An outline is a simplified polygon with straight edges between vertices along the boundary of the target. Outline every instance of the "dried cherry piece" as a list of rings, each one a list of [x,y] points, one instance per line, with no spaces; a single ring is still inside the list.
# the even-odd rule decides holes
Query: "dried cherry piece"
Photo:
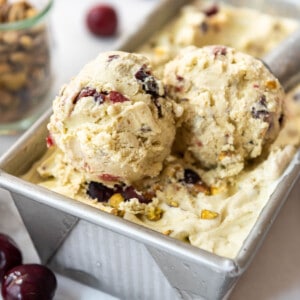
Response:
[[[224,46],[217,46],[213,47],[213,53],[215,57],[219,55],[224,56],[226,56],[227,52],[227,48]]]
[[[206,16],[209,17],[210,17],[218,13],[219,11],[219,7],[217,5],[213,5],[203,11]]]
[[[265,107],[267,107],[267,103],[266,96],[264,95],[262,95],[259,100],[259,104]]]
[[[52,138],[50,134],[46,137],[46,144],[48,148],[52,147],[54,144],[53,138]]]
[[[149,193],[144,194],[140,193],[132,186],[119,185],[115,185],[115,191],[116,193],[120,193],[124,198],[125,201],[129,201],[130,199],[135,198],[141,203],[149,204],[152,200]],[[153,194],[152,196],[154,196]]]
[[[122,94],[116,91],[112,91],[110,92],[109,93],[109,98],[111,102],[115,103],[119,103],[127,101],[129,101],[129,99]]]
[[[146,69],[146,65],[143,65],[135,74],[135,78],[142,83],[142,89],[147,93],[145,94],[149,94],[152,96],[152,100],[157,109],[158,113],[158,117],[161,118],[163,117],[162,110],[161,106],[158,100],[159,96],[160,98],[159,91],[159,87],[157,82],[154,76],[151,75],[151,72]]]
[[[101,175],[99,175],[99,177],[101,180],[110,182],[115,181],[119,181],[120,179],[120,177],[118,176],[113,175],[105,173]]]
[[[150,71],[146,70],[146,66],[144,65],[136,72],[135,77],[138,80],[144,82],[147,77],[151,76],[151,75]]]
[[[102,183],[91,181],[88,185],[87,193],[91,198],[96,199],[100,202],[107,202],[111,196],[115,193],[114,189],[109,188],[102,184]]]
[[[106,92],[97,92],[96,89],[88,87],[84,87],[86,88],[83,88],[74,100],[73,102],[74,104],[80,99],[86,97],[93,97],[96,103],[101,104],[105,101],[105,98],[107,94]]]
[[[114,60],[119,58],[121,56],[117,55],[110,55],[108,58],[108,62],[110,62]]]
[[[256,119],[260,119],[264,121],[265,122],[270,122],[270,112],[265,109],[257,110],[256,108],[252,107],[251,113],[252,117]]]
[[[152,201],[146,198],[141,194],[137,192],[133,186],[128,186],[122,189],[124,190],[120,192],[124,198],[126,202],[127,199],[127,201],[133,198],[137,198],[140,203],[144,203],[146,204]]]
[[[184,172],[184,179],[183,179],[185,183],[190,184],[195,184],[202,180],[201,179],[199,175],[194,171],[190,169],[185,169]]]
[[[211,192],[210,188],[206,185],[206,183],[202,181],[201,177],[194,171],[191,169],[184,169],[184,176],[182,180],[180,180],[180,181],[185,183],[187,188],[188,188],[191,193],[191,194],[195,195],[199,193],[203,193],[207,195],[209,195]]]
[[[156,98],[160,96],[159,93],[159,88],[156,79],[152,76],[150,71],[146,70],[146,66],[144,64],[135,74],[135,78],[142,83],[142,87],[143,89],[146,93],[151,95]]]
[[[82,89],[78,95],[76,99],[80,100],[78,99],[85,97],[94,96],[96,92],[96,89],[88,87],[86,87]]]

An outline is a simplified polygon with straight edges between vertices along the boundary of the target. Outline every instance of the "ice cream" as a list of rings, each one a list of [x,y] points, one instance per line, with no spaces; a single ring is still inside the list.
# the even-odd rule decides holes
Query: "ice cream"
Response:
[[[251,9],[244,7],[233,7],[223,3],[213,4],[209,1],[198,0],[184,6],[177,17],[173,20],[162,30],[153,36],[148,43],[146,43],[137,50],[149,57],[153,63],[154,71],[158,74],[162,76],[164,64],[177,55],[178,51],[184,47],[192,45],[199,47],[210,45],[225,45],[249,54],[255,57],[261,57],[270,51],[288,35],[298,28],[298,23],[294,20],[273,16]]]
[[[147,59],[131,54],[121,54],[118,61],[112,54],[97,60],[84,69],[62,92],[54,102],[54,112],[49,127],[51,133],[48,152],[29,171],[23,178],[74,199],[206,250],[221,256],[233,258],[239,253],[244,241],[276,187],[287,166],[293,158],[300,143],[300,117],[299,92],[291,92],[285,99],[284,122],[280,130],[282,107],[282,91],[278,82],[263,66],[260,62],[229,48],[207,48],[200,50],[188,50],[188,58],[176,57],[182,48],[191,45],[222,44],[248,52],[255,56],[264,54],[300,25],[295,21],[268,16],[252,10],[219,6],[203,7],[198,1],[183,9],[180,15],[138,50],[150,59],[154,69],[141,67],[150,63]],[[200,136],[194,125],[198,117],[190,108],[190,104],[198,101],[202,97],[199,92],[199,69],[203,75],[209,89],[218,99],[205,111],[208,125],[216,125],[211,113],[218,113],[219,131],[214,132],[215,126],[211,132],[216,138],[207,149],[201,149],[201,155],[184,135],[176,136],[176,147],[170,152],[175,132],[194,130],[193,136]],[[158,124],[151,137],[142,135],[140,147],[141,153],[134,156],[138,162],[120,158],[122,152],[107,150],[105,158],[91,146],[113,145],[123,119],[132,121],[140,115],[149,124]],[[163,118],[159,117],[159,110],[149,90],[153,85],[153,74],[162,80],[165,67],[165,82],[174,87],[166,89],[178,104],[173,104],[162,92],[158,92]],[[199,51],[204,55],[193,70],[186,70],[186,62]],[[157,139],[164,148],[154,154],[146,145],[149,140]],[[109,95],[112,90],[131,100],[113,104]],[[132,108],[138,105],[150,109],[149,118],[144,118],[144,109],[136,113]],[[130,128],[141,128],[139,121],[139,126],[124,126],[134,139],[138,134]],[[94,87],[97,93],[107,92],[108,94],[97,96],[85,87]],[[104,135],[106,140],[95,142],[96,133]],[[238,111],[240,106],[230,100],[242,101],[244,110]],[[209,130],[204,127],[203,136],[209,137]],[[93,132],[89,136],[82,138],[82,132]],[[235,154],[228,161],[228,149]],[[200,62],[206,63],[208,68],[200,68]],[[206,51],[215,49],[212,58]],[[130,141],[126,137],[124,151]],[[161,86],[159,79],[155,79],[157,86]],[[175,69],[183,73],[176,76]],[[253,143],[248,141],[253,133]],[[180,118],[181,107],[185,111]],[[88,93],[92,96],[78,97]],[[214,146],[218,151],[209,151]],[[82,130],[87,124],[91,127]]]
[[[175,133],[175,126],[172,101],[166,98],[163,84],[152,75],[149,61],[144,57],[140,55],[114,51],[100,54],[95,60],[86,65],[78,75],[67,85],[63,88],[53,104],[53,114],[48,127],[51,137],[59,149],[63,152],[68,163],[77,169],[85,175],[86,180],[96,180],[119,181],[130,183],[148,177],[157,176],[161,170],[163,161],[170,152]]]
[[[180,152],[190,151],[195,158],[199,161],[202,167],[208,169],[217,168],[220,178],[236,175],[243,169],[246,162],[261,155],[264,149],[272,143],[278,135],[283,115],[283,103],[284,93],[280,84],[260,60],[246,54],[224,46],[208,46],[201,48],[190,47],[185,49],[174,59],[169,62],[165,68],[164,80],[171,98],[184,106],[184,112],[175,142],[176,150]]]

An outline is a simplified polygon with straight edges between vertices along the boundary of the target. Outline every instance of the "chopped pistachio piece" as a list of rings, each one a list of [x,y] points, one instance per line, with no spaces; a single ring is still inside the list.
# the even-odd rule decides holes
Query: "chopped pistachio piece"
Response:
[[[168,236],[174,231],[170,229],[169,230],[165,230],[163,233],[164,235],[168,235]]]
[[[146,215],[147,219],[151,221],[159,221],[157,220],[161,219],[163,212],[163,210],[158,207],[151,207],[147,210]]]
[[[108,200],[110,206],[117,209],[119,208],[120,203],[124,201],[124,197],[119,193],[117,193],[113,195],[109,198],[109,202]]]
[[[176,201],[170,201],[169,204],[171,207],[178,207],[179,205],[180,204]]]
[[[219,215],[219,213],[215,212],[205,209],[201,211],[201,219],[208,219],[208,220],[217,218]]]

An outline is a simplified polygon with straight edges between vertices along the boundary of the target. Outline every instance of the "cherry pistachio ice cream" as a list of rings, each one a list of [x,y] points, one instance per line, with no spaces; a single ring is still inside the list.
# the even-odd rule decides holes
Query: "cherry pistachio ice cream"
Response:
[[[284,38],[298,27],[298,22],[267,15],[248,9],[229,7],[222,5],[203,7],[203,1],[196,1],[183,7],[177,17],[151,37],[135,54],[115,51],[101,54],[84,68],[71,82],[64,87],[54,102],[53,113],[49,125],[48,149],[43,157],[24,175],[24,179],[81,202],[221,256],[235,258],[262,211],[296,153],[300,143],[300,86],[285,96],[278,81],[256,57],[262,57]]]
[[[163,83],[152,75],[148,59],[140,55],[121,52],[110,52],[100,54],[95,60],[85,66],[79,74],[67,85],[62,89],[58,97],[54,100],[52,117],[48,127],[51,137],[56,145],[65,155],[67,161],[86,176],[90,180],[119,181],[129,183],[139,180],[145,177],[152,177],[158,175],[162,168],[162,163],[169,153],[175,136],[175,125],[172,102],[166,98]]]
[[[206,169],[218,168],[220,177],[226,177],[238,174],[244,167],[246,161],[260,156],[265,148],[269,146],[275,139],[280,131],[283,114],[283,106],[284,92],[279,82],[260,60],[231,48],[223,46],[207,46],[202,48],[190,47],[185,49],[174,59],[166,65],[164,79],[172,98],[182,105],[184,109],[181,126],[178,131],[176,141],[177,148],[182,152],[189,151]]]

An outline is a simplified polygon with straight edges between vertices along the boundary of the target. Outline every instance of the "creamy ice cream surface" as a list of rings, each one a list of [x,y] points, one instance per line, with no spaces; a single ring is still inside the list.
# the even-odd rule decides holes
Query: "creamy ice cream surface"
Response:
[[[119,181],[130,183],[148,176],[152,177],[158,175],[162,168],[162,163],[169,153],[175,134],[175,125],[172,100],[166,99],[163,83],[152,75],[148,60],[140,55],[121,52],[109,52],[100,54],[95,60],[85,66],[82,70],[69,84],[64,87],[54,101],[53,106],[53,113],[48,127],[51,137],[57,146],[65,155],[66,160],[73,166],[85,175],[86,180],[96,180]]]
[[[234,7],[223,3],[213,4],[209,1],[197,0],[189,4],[185,5],[181,10],[178,16],[151,38],[149,42],[141,46],[138,52],[142,53],[151,58],[152,63],[156,73],[162,76],[164,64],[177,55],[178,51],[184,47],[192,45],[199,47],[210,45],[223,45],[228,46],[249,54],[255,57],[261,57],[270,51],[288,35],[298,28],[298,23],[294,20],[269,15],[256,10],[243,7]]]
[[[300,105],[299,87],[285,96],[279,83],[259,61],[232,48],[257,56],[263,55],[299,26],[296,21],[269,16],[252,10],[221,5],[202,5],[202,1],[197,1],[191,5],[185,6],[176,18],[137,51],[143,55],[114,52],[105,53],[89,64],[65,87],[54,101],[53,112],[49,126],[51,145],[45,155],[24,175],[25,179],[92,206],[219,255],[232,258],[236,257],[250,231],[299,147],[300,141]],[[225,46],[181,49],[192,45],[198,47],[219,44]]]

